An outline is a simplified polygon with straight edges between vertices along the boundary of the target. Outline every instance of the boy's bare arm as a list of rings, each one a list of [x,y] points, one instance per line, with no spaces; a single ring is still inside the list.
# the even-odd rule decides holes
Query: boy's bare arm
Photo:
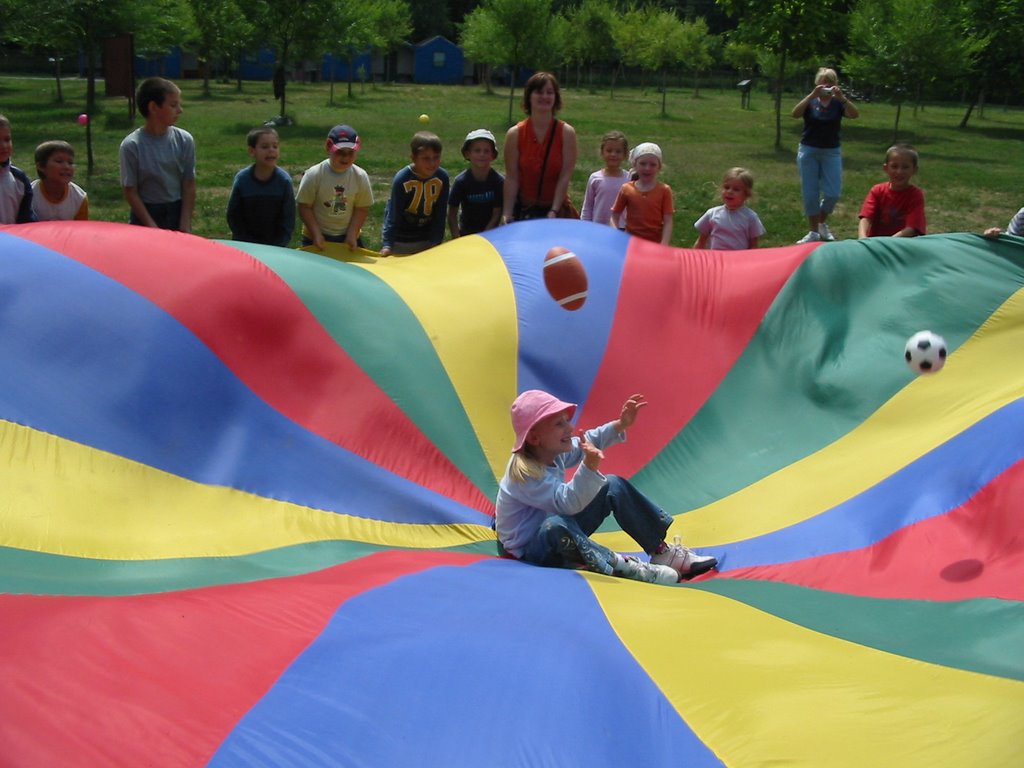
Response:
[[[453,240],[457,238],[461,235],[458,224],[458,206],[448,206],[447,220],[448,226]]]
[[[316,221],[314,212],[311,204],[299,203],[298,208],[299,215],[309,234],[314,246],[321,249],[325,241]]]
[[[182,204],[179,225],[180,230],[184,232],[192,232],[192,222],[196,199],[196,181],[194,178],[182,181]]]
[[[486,230],[494,229],[499,225],[502,213],[502,208],[494,208],[490,219],[485,229]]]
[[[361,229],[367,218],[369,211],[369,207],[354,207],[346,233],[346,244],[353,250],[358,247],[358,240],[361,233]]]
[[[123,197],[128,203],[131,211],[135,216],[139,220],[146,226],[151,227],[157,227],[156,223],[150,215],[139,195],[136,187],[123,187]]]

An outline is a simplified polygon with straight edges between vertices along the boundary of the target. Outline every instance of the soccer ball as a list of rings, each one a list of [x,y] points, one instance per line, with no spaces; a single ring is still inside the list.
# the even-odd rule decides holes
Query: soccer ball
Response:
[[[917,332],[908,339],[905,348],[905,359],[909,367],[917,374],[925,374],[937,372],[943,368],[947,355],[947,348],[945,340],[940,336],[928,330]]]

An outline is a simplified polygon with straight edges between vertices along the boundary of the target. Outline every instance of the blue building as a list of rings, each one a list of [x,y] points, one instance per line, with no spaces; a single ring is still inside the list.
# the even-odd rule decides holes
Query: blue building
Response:
[[[321,69],[321,77],[323,81],[331,81],[333,69],[333,80],[345,83],[349,78],[349,63],[347,57],[332,54],[328,53],[324,56]],[[371,81],[373,77],[373,60],[370,52],[366,51],[353,57],[352,68],[352,80],[358,81],[362,79],[361,72],[366,81]]]
[[[183,77],[185,68],[182,50],[178,47],[174,47],[170,52],[156,57],[148,58],[139,55],[135,55],[133,67],[136,78],[144,78],[158,76],[173,79],[179,79]]]
[[[274,51],[268,48],[262,48],[256,52],[244,55],[239,63],[240,76],[244,80],[272,80],[276,58]]]
[[[473,83],[476,79],[473,64],[467,61],[461,48],[443,36],[434,36],[417,44],[400,46],[387,57],[367,51],[356,56],[353,61],[353,80],[361,80],[361,73],[369,80],[391,79],[422,84],[458,84]],[[136,79],[157,75],[172,79],[200,77],[196,55],[176,47],[166,54],[151,59],[136,55],[134,59],[134,72]],[[349,79],[349,62],[344,56],[328,53],[318,60],[303,61],[288,68],[286,75],[290,80],[310,82],[335,80],[341,83]],[[267,81],[273,80],[276,58],[275,52],[267,47],[243,55],[237,63],[242,80]]]
[[[413,46],[413,81],[422,84],[461,84],[465,82],[466,74],[466,64],[463,50],[443,36],[435,36]],[[472,76],[472,68],[469,75]]]

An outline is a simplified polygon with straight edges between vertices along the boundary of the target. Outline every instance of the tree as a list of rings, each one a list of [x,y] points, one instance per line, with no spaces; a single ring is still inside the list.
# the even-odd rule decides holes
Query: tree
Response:
[[[701,73],[707,71],[715,61],[715,52],[720,46],[720,38],[710,34],[706,20],[702,17],[691,21],[684,21],[682,27],[681,44],[680,53],[682,62],[694,72],[694,97],[699,96],[699,78]]]
[[[63,94],[61,80],[61,64],[65,55],[74,52],[78,46],[75,31],[67,26],[61,9],[54,2],[29,3],[12,0],[0,0],[0,18],[4,19],[4,41],[45,53],[53,61],[58,103],[63,103]]]
[[[275,52],[275,67],[273,83],[275,98],[280,100],[280,116],[286,116],[286,90],[287,86],[286,69],[292,62],[306,54],[319,56],[322,52],[325,32],[325,21],[334,10],[330,0],[254,0],[258,26],[266,32],[266,42]]]
[[[702,55],[707,29],[705,22],[682,22],[673,10],[660,9],[654,6],[634,7],[626,11],[612,33],[624,62],[661,75],[661,115],[667,116],[668,73],[670,69],[681,63],[691,62],[704,67]]]
[[[730,37],[723,50],[723,57],[725,61],[738,71],[747,79],[753,78],[758,62],[758,48],[751,43],[736,39]]]
[[[460,41],[470,58],[491,64],[509,66],[510,84],[508,122],[512,123],[516,79],[519,69],[524,66],[538,67],[550,64],[553,60],[551,40],[552,0],[484,0],[483,4],[469,14],[462,28]]]
[[[648,22],[646,26],[648,32],[638,50],[640,66],[661,75],[661,116],[667,116],[666,110],[669,68],[681,63],[683,56],[683,47],[685,43],[685,32],[682,23],[673,10],[656,10],[652,8],[648,14]]]
[[[138,9],[145,15],[136,16],[138,22],[134,26],[134,45],[136,54],[150,60],[165,56],[176,47],[183,46],[194,29],[194,22],[191,9],[185,0],[167,0],[158,4],[150,0],[149,4],[145,3]]]
[[[774,76],[776,127],[775,148],[781,147],[781,108],[782,92],[787,58],[805,58],[822,50],[826,38],[841,16],[834,10],[837,3],[833,0],[715,0],[729,16],[738,18],[737,38],[757,45],[777,57],[777,67]]]
[[[434,0],[411,0],[410,4],[411,22],[410,34],[414,34],[417,41],[430,38],[436,35],[450,36],[455,29],[450,12],[450,2],[438,2]]]
[[[480,78],[488,94],[493,92],[490,83],[490,69],[501,63],[497,48],[501,41],[502,33],[489,13],[478,8],[466,14],[466,18],[459,28],[459,42],[468,59],[478,62],[482,72]]]
[[[468,14],[460,27],[459,38],[466,57],[481,64],[483,69],[482,77],[487,93],[492,93],[491,80],[491,67],[502,64],[501,55],[498,48],[502,41],[502,32],[495,23],[491,15],[479,8]]]
[[[194,49],[203,74],[203,93],[208,96],[210,92],[209,84],[211,67],[216,59],[232,59],[234,55],[253,35],[254,25],[246,18],[236,0],[187,0],[194,19],[194,30],[191,36],[190,47]]]
[[[375,13],[377,30],[373,44],[373,48],[386,56],[402,43],[409,39],[413,32],[411,21],[410,8],[406,0],[380,0],[375,5]]]
[[[947,0],[860,0],[850,15],[850,53],[844,58],[844,67],[850,75],[869,82],[892,95],[897,107],[892,140],[897,140],[903,101],[912,94],[919,104],[925,87],[931,83],[950,80],[969,68],[972,48],[970,41],[960,33],[958,20],[950,15],[951,5]]]
[[[48,51],[57,58],[74,51],[80,51],[84,60],[86,72],[86,98],[85,113],[91,117],[96,111],[95,83],[104,40],[121,34],[142,33],[152,17],[158,15],[156,7],[145,0],[136,3],[131,0],[48,0],[20,2],[8,0],[2,8],[5,27],[5,36],[36,48]],[[87,173],[91,175],[94,167],[92,136],[92,120],[86,126]]]
[[[348,97],[353,98],[354,60],[359,54],[376,49],[386,51],[408,36],[412,29],[409,7],[405,0],[379,0],[370,6],[360,6],[340,0],[336,0],[329,24],[328,52],[341,52],[348,62]],[[334,100],[333,88],[334,80],[332,67],[330,103]]]
[[[610,63],[615,60],[613,28],[619,14],[609,0],[583,0],[580,6],[570,9],[566,17],[571,33],[564,42],[564,46],[568,61],[577,65],[577,85],[579,85],[579,70],[583,67],[588,68],[588,85],[593,86],[593,69],[595,65]]]
[[[644,24],[648,13],[632,6],[613,20],[612,33],[615,49],[618,55],[619,67],[626,66],[640,66],[640,61],[642,57],[641,50],[645,43],[645,33]],[[612,89],[614,92],[615,75],[613,72],[612,83]]]
[[[347,94],[350,100],[353,95],[353,86],[355,57],[370,49],[374,40],[375,28],[374,14],[376,9],[376,5],[360,6],[340,0],[335,0],[333,11],[326,23],[328,27],[326,47],[329,53],[340,53],[347,63]],[[333,107],[334,99],[335,68],[332,61],[330,79],[329,102]]]
[[[551,16],[547,31],[548,49],[545,67],[554,71],[559,67],[564,67],[563,82],[567,84],[569,76],[569,66],[572,62],[568,41],[574,36],[574,31],[571,27],[568,19],[563,13],[555,12]]]
[[[964,0],[961,11],[963,22],[963,34],[973,42],[975,56],[973,65],[966,74],[966,86],[972,98],[959,127],[965,128],[976,105],[983,101],[985,93],[994,88],[1011,88],[1018,94],[1024,70],[1020,49],[1020,42],[1024,33],[1024,4],[1019,0]]]

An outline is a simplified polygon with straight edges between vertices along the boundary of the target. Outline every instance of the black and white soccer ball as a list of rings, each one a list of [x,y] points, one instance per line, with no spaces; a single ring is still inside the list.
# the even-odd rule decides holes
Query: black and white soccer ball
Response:
[[[947,353],[947,346],[943,337],[929,330],[925,330],[916,333],[908,339],[905,348],[905,359],[909,367],[917,374],[928,374],[937,372],[942,369],[946,361]]]

